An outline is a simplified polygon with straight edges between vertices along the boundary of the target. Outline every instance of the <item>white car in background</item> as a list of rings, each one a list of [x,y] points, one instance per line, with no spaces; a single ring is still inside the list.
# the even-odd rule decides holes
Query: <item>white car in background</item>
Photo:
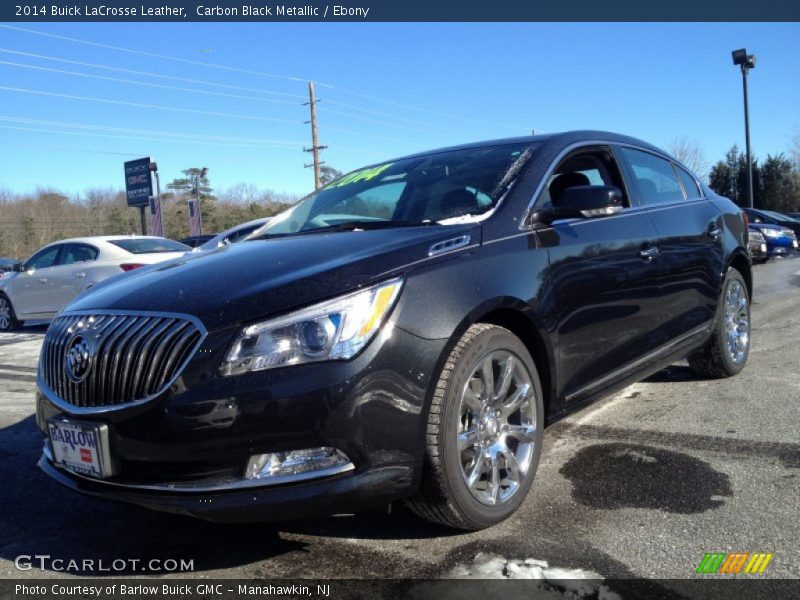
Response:
[[[0,279],[0,331],[10,331],[25,321],[49,321],[74,298],[89,287],[109,277],[147,265],[182,256],[191,248],[175,241],[153,236],[97,236],[63,240],[46,245],[35,253],[23,263],[18,263]]]

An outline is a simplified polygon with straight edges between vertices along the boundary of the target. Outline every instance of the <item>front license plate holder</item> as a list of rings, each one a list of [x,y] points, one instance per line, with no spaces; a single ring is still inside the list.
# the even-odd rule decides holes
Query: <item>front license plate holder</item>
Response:
[[[83,476],[101,479],[114,475],[113,463],[110,456],[109,443],[109,428],[107,424],[94,422],[80,421],[64,418],[58,418],[47,421],[50,443],[54,464],[61,468]]]

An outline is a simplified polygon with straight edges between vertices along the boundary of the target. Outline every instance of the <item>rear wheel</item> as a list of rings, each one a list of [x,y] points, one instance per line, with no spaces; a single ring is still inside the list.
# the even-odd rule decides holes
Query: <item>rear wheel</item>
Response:
[[[425,470],[420,490],[408,503],[411,510],[423,518],[452,527],[470,530],[482,529],[500,522],[515,512],[524,499],[533,481],[541,452],[543,425],[543,402],[540,382],[534,362],[523,343],[508,330],[494,325],[476,324],[467,330],[449,356],[438,381],[430,409],[427,426]]]
[[[750,303],[746,284],[739,270],[729,268],[723,283],[723,291],[720,304],[717,309],[715,327],[710,340],[704,348],[694,353],[688,357],[689,364],[693,371],[701,376],[721,378],[735,375],[743,369],[747,360],[750,344]]]
[[[0,332],[5,332],[15,330],[19,325],[13,307],[8,297],[3,294],[0,294]]]

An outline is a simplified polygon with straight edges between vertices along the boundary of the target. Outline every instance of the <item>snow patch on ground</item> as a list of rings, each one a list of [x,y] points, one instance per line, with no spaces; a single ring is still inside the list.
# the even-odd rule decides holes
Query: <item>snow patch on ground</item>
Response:
[[[550,566],[547,561],[532,559],[510,559],[497,555],[485,553],[478,553],[470,565],[459,565],[450,572],[449,577],[460,579],[518,579],[537,580],[542,583],[536,586],[545,594],[554,599],[573,598],[578,599],[621,600],[620,596],[602,584],[603,578],[598,573],[582,569],[573,569]]]
[[[631,449],[624,449],[626,450],[619,451],[611,455],[616,458],[621,458],[626,456],[630,457],[633,461],[637,462],[648,463],[656,463],[657,459],[644,453]]]

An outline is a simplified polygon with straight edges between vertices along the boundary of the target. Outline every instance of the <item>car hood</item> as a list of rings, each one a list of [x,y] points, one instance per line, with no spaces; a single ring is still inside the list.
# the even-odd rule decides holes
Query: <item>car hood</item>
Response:
[[[445,260],[451,258],[445,253],[430,258],[429,254],[432,244],[469,234],[473,244],[480,242],[480,225],[436,226],[322,233],[243,242],[200,253],[188,253],[176,259],[145,267],[100,283],[73,301],[65,310],[140,311],[183,313],[196,316],[211,330],[244,323],[313,303],[395,275],[422,261]]]

